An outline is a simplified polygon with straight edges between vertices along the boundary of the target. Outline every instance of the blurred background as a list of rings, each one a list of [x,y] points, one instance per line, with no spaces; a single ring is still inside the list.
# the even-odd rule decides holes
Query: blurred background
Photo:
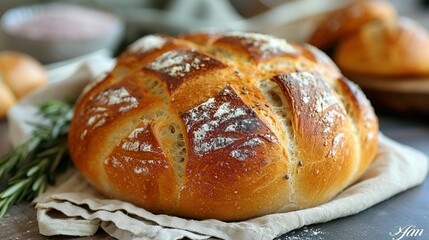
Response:
[[[0,51],[12,50],[24,53],[33,57],[47,69],[63,65],[92,54],[100,54],[112,57],[116,56],[135,40],[147,34],[154,33],[173,35],[204,29],[218,29],[252,31],[271,34],[292,41],[306,42],[317,24],[328,12],[333,11],[347,4],[351,0],[182,0],[42,0],[0,0]],[[426,103],[429,98],[429,82],[425,82],[427,91],[422,93],[421,88],[422,81],[418,80],[418,92],[411,90],[406,93],[389,92],[372,89],[364,89],[378,110],[390,109],[397,113],[411,111],[429,115],[429,107]],[[398,15],[410,17],[427,29],[429,28],[429,0],[387,0],[395,7]]]
[[[216,28],[242,30],[248,30],[269,33],[295,41],[306,41],[307,36],[312,30],[312,23],[325,13],[341,6],[348,2],[347,0],[220,0],[214,1],[210,0],[0,0],[0,13],[3,17],[2,23],[2,34],[0,38],[0,50],[9,49],[23,50],[33,54],[46,64],[63,60],[74,55],[82,55],[98,48],[107,48],[116,53],[131,42],[148,33],[162,33],[174,35],[204,28]],[[14,25],[10,22],[18,22],[23,20],[25,14],[33,13],[40,9],[35,9],[39,4],[62,3],[85,6],[102,10],[117,16],[123,25],[123,29],[106,29],[106,31],[113,31],[111,38],[118,37],[110,42],[91,46],[63,57],[48,56],[44,57],[42,53],[33,53],[36,46],[23,47],[21,42],[16,39],[9,39],[4,34],[6,25]],[[390,2],[395,5],[399,14],[412,17],[429,28],[429,16],[424,0],[391,0]],[[62,30],[70,33],[62,39],[63,41],[76,34],[81,34],[85,25],[79,25],[77,19],[87,16],[86,21],[102,21],[101,16],[92,16],[87,12],[79,15],[79,10],[70,13],[68,25],[61,27],[62,22],[35,21],[31,27],[37,27],[37,23],[59,28],[58,33]],[[9,18],[5,21],[5,13],[9,13]],[[23,10],[12,14],[11,10]],[[77,25],[71,26],[70,21],[74,21]],[[101,29],[98,34],[103,35]],[[10,32],[10,28],[5,30]],[[85,24],[82,19],[81,23]],[[45,51],[45,55],[49,54]]]
[[[342,5],[346,0],[291,1],[271,0],[252,0],[248,1],[236,0],[97,0],[1,0],[0,5],[0,13],[2,17],[2,34],[0,48],[20,50],[31,54],[46,64],[77,56],[102,48],[106,48],[115,54],[140,37],[150,33],[159,33],[171,35],[175,35],[205,28],[228,29],[254,31],[269,33],[292,40],[304,41],[310,30],[308,22],[323,13]],[[25,21],[26,16],[39,13],[45,7],[53,4],[68,4],[57,10],[58,16],[52,11],[44,15],[51,15],[49,19],[57,19],[57,21],[30,18],[26,21],[33,22],[25,29],[15,30],[16,26]],[[106,33],[101,30],[102,26],[93,22],[107,22],[106,16],[97,16],[93,13],[82,11],[85,9],[69,9],[73,6],[79,5],[102,11],[118,18],[120,26],[110,18],[110,28],[104,25]],[[44,39],[34,39],[36,36],[27,36],[36,30],[48,27],[57,33],[44,32]],[[89,38],[97,38],[96,33],[84,30],[99,28],[97,43],[89,43]],[[73,45],[61,46],[52,46],[60,42],[64,45],[67,40],[80,47],[75,50]],[[23,38],[32,38],[33,42],[22,42]],[[100,39],[106,40],[106,34],[111,41],[100,43]],[[77,35],[80,35],[88,41],[79,41]],[[59,56],[61,51],[70,51],[70,53]],[[59,35],[63,35],[61,41],[54,41]],[[51,48],[56,48],[57,53],[50,54]],[[43,42],[49,42],[50,46],[46,46]],[[69,16],[65,16],[66,8]],[[295,31],[298,26],[301,31]],[[48,49],[41,52],[41,48]],[[94,26],[89,26],[91,21]]]

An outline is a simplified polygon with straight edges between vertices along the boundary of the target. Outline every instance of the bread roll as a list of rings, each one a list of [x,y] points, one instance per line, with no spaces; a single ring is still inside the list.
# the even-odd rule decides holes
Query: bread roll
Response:
[[[6,114],[9,108],[16,102],[16,98],[15,97],[11,91],[4,83],[0,75],[0,119],[4,117]]]
[[[360,29],[355,36],[344,40],[339,44],[334,56],[335,61],[345,74],[350,75],[373,76],[393,77],[416,76],[425,76],[429,75],[429,35],[426,29],[413,20],[403,17],[394,22],[375,22],[367,24]]]
[[[16,101],[18,99],[24,96],[33,90],[46,84],[47,80],[47,75],[45,70],[41,64],[35,59],[28,55],[22,53],[9,51],[0,52],[0,118],[4,117],[7,111]]]
[[[343,7],[330,13],[324,18],[319,23],[310,37],[308,41],[311,44],[323,50],[327,50],[334,46],[343,39],[348,37],[358,31],[361,27],[367,23],[375,21],[387,22],[394,21],[396,17],[396,10],[388,1],[380,0],[354,0]]]
[[[154,213],[161,213],[196,219],[216,219],[231,221],[246,219],[280,211],[287,211],[315,206],[327,201],[359,178],[373,160],[377,146],[378,121],[370,104],[358,87],[343,77],[329,58],[311,45],[290,43],[272,36],[253,33],[228,32],[211,34],[200,33],[186,35],[175,38],[165,36],[149,35],[132,44],[118,59],[116,66],[103,80],[85,90],[77,102],[69,133],[70,154],[76,166],[94,188],[107,196],[131,202]]]

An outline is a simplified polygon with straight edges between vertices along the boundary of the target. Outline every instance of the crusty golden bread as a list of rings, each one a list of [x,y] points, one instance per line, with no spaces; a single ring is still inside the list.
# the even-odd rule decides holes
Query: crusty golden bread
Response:
[[[47,73],[43,66],[34,58],[26,54],[18,52],[8,51],[2,51],[0,54],[0,118],[4,117],[8,109],[20,98],[24,96],[34,89],[44,86],[47,82]]]
[[[308,40],[309,43],[323,50],[327,50],[334,46],[343,39],[348,37],[358,31],[361,27],[367,23],[376,21],[387,22],[394,21],[396,17],[396,10],[388,1],[380,0],[354,0],[339,9],[327,14],[318,24]]]
[[[359,30],[355,36],[345,39],[339,43],[334,56],[334,60],[345,74],[350,75],[395,77],[414,76],[429,76],[429,35],[426,29],[413,20],[405,17],[401,17],[393,22],[378,22],[368,23]]]
[[[358,87],[343,77],[330,59],[319,50],[307,44],[290,43],[274,37],[255,33],[228,32],[224,33],[195,33],[174,38],[166,36],[148,35],[134,43],[118,58],[117,65],[105,78],[86,89],[77,102],[69,133],[70,154],[76,166],[96,189],[107,196],[128,201],[155,213],[162,213],[197,219],[212,218],[229,221],[246,219],[275,212],[306,208],[326,202],[359,178],[374,158],[378,141],[378,121],[370,104]]]

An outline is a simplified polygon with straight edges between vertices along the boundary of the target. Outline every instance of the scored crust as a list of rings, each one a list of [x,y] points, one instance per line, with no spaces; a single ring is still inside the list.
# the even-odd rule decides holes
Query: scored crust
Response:
[[[70,153],[75,164],[92,186],[107,196],[128,201],[155,213],[162,213],[197,219],[211,218],[230,221],[246,219],[280,211],[287,211],[314,206],[326,202],[359,178],[374,158],[378,140],[378,122],[370,104],[358,87],[343,77],[331,60],[319,50],[309,45],[294,43],[263,34],[234,32],[200,32],[175,38],[158,35],[145,36],[130,46],[118,59],[115,68],[102,80],[87,88],[77,103],[69,134]]]

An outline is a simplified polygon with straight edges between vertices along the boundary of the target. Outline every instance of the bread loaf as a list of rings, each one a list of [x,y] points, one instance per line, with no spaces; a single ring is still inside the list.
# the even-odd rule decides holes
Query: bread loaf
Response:
[[[16,101],[35,89],[44,86],[47,81],[47,75],[45,70],[41,64],[34,58],[26,54],[18,52],[8,51],[2,51],[0,54],[0,118],[4,117],[7,111]]]
[[[396,21],[390,22],[373,22],[365,25],[357,31],[355,36],[345,39],[339,43],[334,56],[334,60],[346,75],[394,77],[425,76],[429,76],[429,65],[427,64],[429,60],[429,35],[426,29],[414,20],[404,17],[400,17]]]
[[[323,50],[328,50],[344,39],[353,35],[364,25],[371,22],[387,22],[394,21],[396,17],[396,10],[388,1],[382,0],[354,0],[337,10],[330,13],[318,23],[314,31],[311,35],[308,41],[311,44]]]
[[[131,202],[154,213],[162,213],[197,219],[211,218],[229,221],[246,219],[280,211],[287,211],[315,206],[329,200],[360,177],[373,160],[377,148],[378,122],[371,105],[357,86],[343,77],[329,58],[316,48],[306,44],[290,43],[272,36],[254,33],[228,32],[224,33],[193,33],[173,38],[168,36],[148,35],[134,43],[118,58],[116,66],[105,78],[87,87],[77,102],[69,133],[70,154],[76,166],[94,188],[107,196]]]

